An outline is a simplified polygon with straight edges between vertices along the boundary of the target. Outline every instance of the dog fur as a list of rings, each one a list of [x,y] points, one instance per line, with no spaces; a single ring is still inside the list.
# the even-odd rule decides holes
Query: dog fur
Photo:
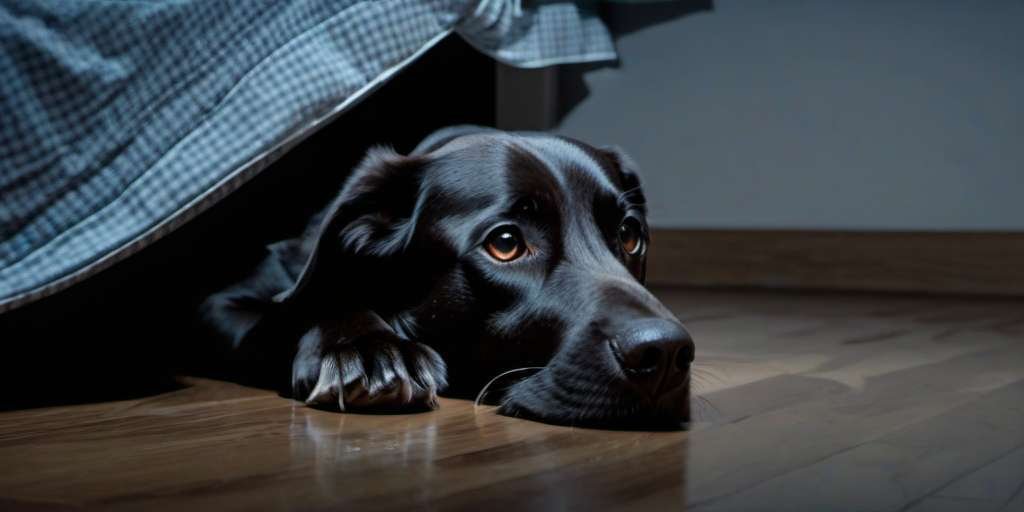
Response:
[[[612,425],[677,425],[689,419],[689,363],[693,357],[692,342],[674,315],[643,287],[649,238],[644,197],[633,163],[617,149],[597,148],[569,138],[533,133],[509,133],[478,127],[454,127],[432,134],[406,157],[384,148],[373,149],[353,172],[332,204],[310,225],[304,237],[271,244],[266,258],[248,278],[208,298],[201,314],[230,350],[242,380],[282,387],[298,401],[345,410],[411,410],[436,408],[438,392],[474,397],[493,377],[511,369],[536,366],[540,371],[500,389],[500,412],[554,423]],[[625,367],[614,340],[642,335],[653,324],[690,344],[679,352],[679,369],[653,386],[638,383],[647,377]],[[524,253],[513,261],[498,261],[481,247],[498,227],[522,239]],[[634,255],[623,249],[620,231],[625,223],[639,232],[641,246]]]

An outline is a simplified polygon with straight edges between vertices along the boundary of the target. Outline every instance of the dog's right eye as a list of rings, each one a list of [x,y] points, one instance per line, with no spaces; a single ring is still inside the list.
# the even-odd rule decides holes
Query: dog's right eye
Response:
[[[509,225],[497,227],[488,234],[484,244],[484,248],[492,258],[502,262],[509,262],[518,258],[524,254],[526,249],[521,232],[515,226]]]

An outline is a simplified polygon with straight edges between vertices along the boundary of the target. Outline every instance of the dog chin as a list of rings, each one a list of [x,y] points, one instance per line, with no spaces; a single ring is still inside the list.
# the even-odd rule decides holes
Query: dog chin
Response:
[[[606,429],[649,430],[680,430],[688,428],[691,414],[689,385],[683,385],[654,401],[627,391],[609,390],[595,391],[576,397],[566,397],[563,392],[553,396],[544,390],[549,388],[538,375],[509,388],[501,402],[497,412],[503,415],[559,425]]]
[[[671,411],[651,408],[639,411],[626,405],[620,410],[596,411],[578,411],[525,405],[512,399],[499,406],[498,413],[507,416],[531,420],[549,424],[600,429],[619,430],[686,430],[689,424],[689,406],[684,406],[675,411]]]

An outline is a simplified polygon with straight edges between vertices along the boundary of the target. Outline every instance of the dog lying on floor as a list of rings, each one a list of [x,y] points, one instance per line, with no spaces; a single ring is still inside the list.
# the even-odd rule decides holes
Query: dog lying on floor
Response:
[[[348,410],[399,411],[435,408],[439,391],[472,397],[500,373],[519,368],[540,368],[527,377],[499,389],[500,413],[560,424],[616,426],[678,426],[689,419],[689,374],[695,348],[690,336],[673,314],[642,286],[649,243],[644,196],[631,162],[616,150],[596,148],[568,138],[532,133],[508,133],[480,127],[453,127],[432,134],[407,157],[385,149],[373,149],[347,180],[339,195],[302,238],[269,245],[269,254],[251,276],[206,300],[201,316],[226,342],[239,364],[241,380],[273,385],[262,379],[269,376],[298,400]]]

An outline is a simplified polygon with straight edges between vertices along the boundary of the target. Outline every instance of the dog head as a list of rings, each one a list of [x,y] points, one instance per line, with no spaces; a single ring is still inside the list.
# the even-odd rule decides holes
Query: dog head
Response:
[[[554,423],[623,426],[677,425],[689,419],[689,370],[695,346],[680,322],[643,285],[649,240],[644,196],[631,162],[616,150],[596,148],[567,138],[538,134],[514,134],[485,130],[454,130],[432,137],[409,157],[381,149],[372,151],[349,180],[325,222],[313,257],[294,291],[318,287],[317,294],[357,294],[402,336],[430,345],[447,361],[451,394],[473,396],[499,373],[523,367],[541,367],[532,376],[500,388],[500,412]]]

